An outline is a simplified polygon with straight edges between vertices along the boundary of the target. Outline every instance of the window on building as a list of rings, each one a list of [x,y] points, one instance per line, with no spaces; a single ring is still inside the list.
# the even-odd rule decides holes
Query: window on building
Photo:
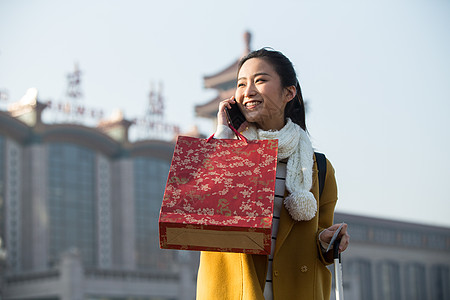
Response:
[[[397,236],[396,231],[390,228],[386,228],[380,227],[378,228],[374,228],[374,241],[381,244],[388,244],[392,245],[396,244],[397,240],[396,238]]]
[[[402,244],[403,246],[412,247],[416,247],[418,248],[423,246],[423,240],[421,232],[405,231],[401,234],[402,239],[401,237]]]
[[[352,230],[352,241],[368,241],[369,239],[369,227],[366,225],[361,224],[357,223],[348,223],[350,229],[351,226]]]
[[[450,275],[449,266],[441,265],[436,265],[431,268],[431,284],[432,300],[437,300],[450,299]]]
[[[372,274],[372,269],[370,261],[363,259],[355,259],[349,261],[343,268],[343,275],[344,281],[348,281],[348,293],[352,295],[354,299],[364,299],[371,300],[373,299]]]
[[[0,238],[3,244],[2,246],[4,249],[5,245],[5,219],[5,179],[5,158],[6,160],[5,153],[5,138],[2,136],[0,136]]]
[[[138,157],[134,159],[135,202],[136,253],[136,263],[139,269],[150,269],[169,270],[173,264],[174,257],[174,251],[168,250],[161,250],[159,247],[159,239],[158,218],[170,165],[170,161],[147,157]]]
[[[447,236],[443,234],[429,234],[431,235],[427,236],[428,240],[428,247],[432,249],[441,250],[450,250],[450,249],[447,244]]]
[[[425,269],[424,265],[416,263],[410,263],[405,266],[404,279],[405,285],[405,291],[406,299],[411,300],[419,300],[427,298]]]
[[[88,267],[95,265],[96,251],[96,232],[95,161],[95,152],[87,148],[75,144],[51,143],[48,147],[48,205],[49,227],[49,265],[53,265],[58,262],[61,253],[76,247],[80,252],[84,265]]]
[[[388,262],[383,262],[379,264],[377,273],[378,277],[378,282],[379,286],[378,291],[379,295],[378,299],[389,300],[396,300],[401,299],[399,266],[396,262],[386,261]]]

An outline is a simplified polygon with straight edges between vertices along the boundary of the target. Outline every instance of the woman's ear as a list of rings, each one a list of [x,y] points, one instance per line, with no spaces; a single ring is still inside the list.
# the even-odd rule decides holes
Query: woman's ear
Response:
[[[286,103],[292,100],[295,96],[297,91],[296,92],[296,88],[293,84],[292,86],[286,87],[285,90],[285,101]]]

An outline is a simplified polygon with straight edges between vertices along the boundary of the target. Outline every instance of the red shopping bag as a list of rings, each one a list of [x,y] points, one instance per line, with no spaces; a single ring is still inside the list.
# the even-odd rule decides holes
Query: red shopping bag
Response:
[[[172,160],[159,218],[160,248],[175,249],[236,252],[256,254],[270,254],[272,220],[278,145],[278,140],[248,140],[236,132],[241,139],[204,139],[182,136],[178,137]]]

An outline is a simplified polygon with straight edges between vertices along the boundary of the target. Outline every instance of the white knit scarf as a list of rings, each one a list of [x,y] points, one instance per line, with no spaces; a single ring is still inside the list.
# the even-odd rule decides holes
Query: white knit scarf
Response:
[[[294,123],[288,118],[285,126],[280,131],[266,131],[259,129],[254,125],[250,125],[242,134],[250,140],[257,139],[278,139],[278,160],[282,160],[288,158],[287,164],[286,187],[290,195],[284,199],[284,204],[293,219],[297,221],[306,221],[310,220],[315,216],[317,209],[317,202],[310,190],[312,186],[312,182],[313,156],[314,154],[311,142],[306,132],[298,125]]]

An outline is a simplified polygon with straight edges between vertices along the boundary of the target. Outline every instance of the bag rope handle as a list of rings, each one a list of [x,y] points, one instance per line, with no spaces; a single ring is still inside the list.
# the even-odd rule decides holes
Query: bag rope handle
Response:
[[[229,123],[229,128],[235,133],[238,138],[239,139],[246,142],[247,143],[248,143],[248,139],[240,133],[230,124]],[[212,139],[214,138],[214,134],[213,134],[207,139],[207,143],[208,142]]]

